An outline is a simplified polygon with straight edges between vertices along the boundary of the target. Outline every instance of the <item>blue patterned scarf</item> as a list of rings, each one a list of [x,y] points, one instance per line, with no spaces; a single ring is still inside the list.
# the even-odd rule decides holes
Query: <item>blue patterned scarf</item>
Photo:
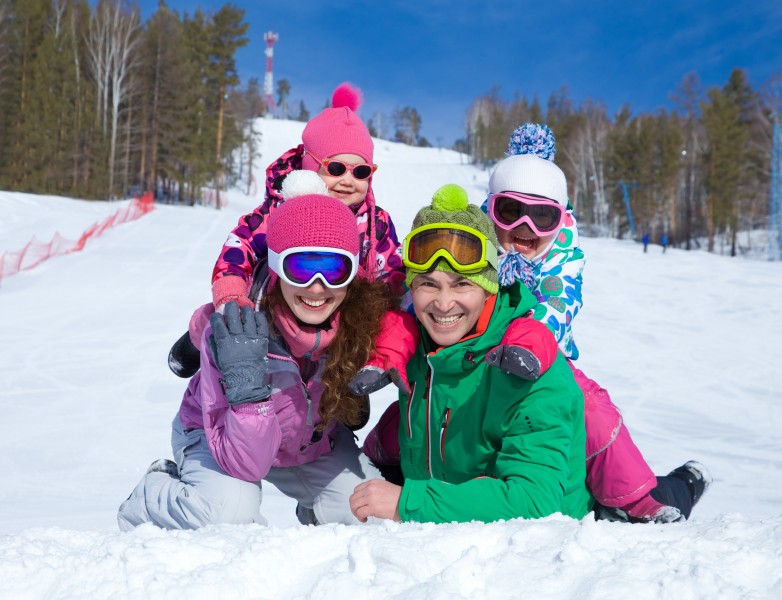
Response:
[[[522,282],[530,291],[534,291],[537,286],[536,268],[533,262],[527,259],[520,253],[512,250],[498,256],[498,279],[501,287],[508,287],[518,280]]]

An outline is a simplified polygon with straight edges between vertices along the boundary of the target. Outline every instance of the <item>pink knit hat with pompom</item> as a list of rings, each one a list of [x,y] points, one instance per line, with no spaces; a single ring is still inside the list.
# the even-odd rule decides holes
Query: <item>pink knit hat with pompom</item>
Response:
[[[309,171],[294,171],[287,176],[283,186],[283,193],[295,187],[296,191],[292,192],[302,194],[287,198],[272,214],[268,226],[266,241],[269,249],[279,254],[290,248],[310,246],[342,249],[355,256],[359,255],[360,246],[355,214],[341,201],[318,192],[323,185],[318,176]],[[304,193],[310,183],[314,192]],[[306,182],[307,178],[313,178],[312,182]]]
[[[305,152],[302,165],[304,169],[318,172],[320,165],[309,153],[313,154],[322,160],[340,154],[354,154],[359,156],[369,164],[373,164],[373,141],[366,126],[356,114],[363,101],[361,90],[346,81],[338,86],[332,95],[332,107],[324,109],[320,114],[312,118],[305,127],[302,136]]]

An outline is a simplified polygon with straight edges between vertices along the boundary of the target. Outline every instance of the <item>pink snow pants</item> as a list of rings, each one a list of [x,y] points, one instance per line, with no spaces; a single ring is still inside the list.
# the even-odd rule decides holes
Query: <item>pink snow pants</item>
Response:
[[[620,507],[635,501],[649,493],[657,484],[655,476],[633,441],[624,423],[619,409],[613,404],[607,391],[577,368],[568,360],[576,381],[584,395],[585,401],[584,409],[586,433],[586,467],[587,473],[586,482],[596,500],[605,506]]]

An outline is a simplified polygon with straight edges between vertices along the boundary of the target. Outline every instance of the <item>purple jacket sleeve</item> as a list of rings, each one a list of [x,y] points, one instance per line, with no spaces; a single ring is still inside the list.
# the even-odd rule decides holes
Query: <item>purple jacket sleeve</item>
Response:
[[[220,374],[212,361],[206,341],[211,333],[211,327],[207,327],[202,345],[201,358],[201,383],[200,388],[202,413],[205,433],[211,452],[222,469],[231,476],[250,482],[260,481],[267,475],[277,455],[282,439],[281,431],[274,408],[274,396],[267,401],[240,405],[236,407],[230,407],[220,385]]]
[[[404,292],[405,269],[402,260],[402,249],[396,233],[394,225],[389,214],[377,206],[376,211],[376,230],[377,242],[376,246],[377,276],[381,279],[387,281],[396,296],[401,296]]]
[[[274,209],[274,202],[267,199],[264,203],[257,207],[251,212],[241,217],[237,225],[229,234],[222,248],[212,274],[212,283],[225,276],[237,276],[249,284],[252,278],[254,270],[259,259],[265,259],[267,254],[266,235],[269,219]]]
[[[282,154],[266,169],[266,176],[264,202],[249,213],[241,217],[238,224],[230,233],[221,251],[212,273],[212,283],[226,276],[239,276],[249,287],[257,262],[266,260],[267,253],[266,234],[269,218],[282,199],[277,184],[289,171],[301,168],[303,146],[299,145]]]

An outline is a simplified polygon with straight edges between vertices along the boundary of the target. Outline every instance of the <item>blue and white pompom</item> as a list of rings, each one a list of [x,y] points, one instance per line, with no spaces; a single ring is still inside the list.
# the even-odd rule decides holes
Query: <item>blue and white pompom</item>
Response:
[[[501,287],[509,287],[517,280],[522,282],[530,291],[534,291],[537,285],[537,279],[535,271],[535,265],[529,260],[524,257],[521,253],[512,250],[499,256],[498,265],[498,282]]]
[[[521,155],[526,154],[532,154],[547,160],[553,161],[556,153],[555,136],[549,127],[544,124],[526,123],[517,128],[510,137],[508,148],[506,152],[507,156]]]

